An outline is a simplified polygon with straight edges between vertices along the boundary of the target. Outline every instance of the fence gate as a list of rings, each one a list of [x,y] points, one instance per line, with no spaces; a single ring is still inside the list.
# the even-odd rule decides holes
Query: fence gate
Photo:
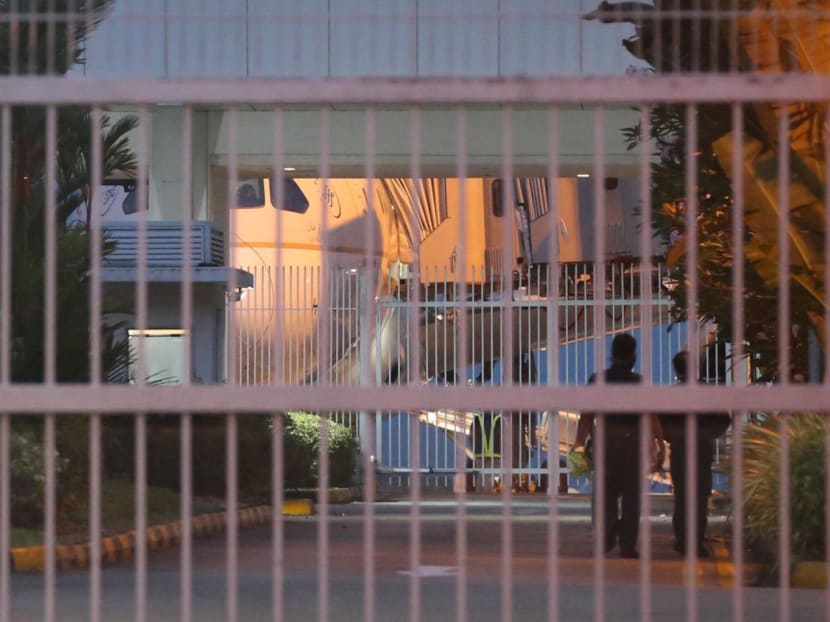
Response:
[[[827,415],[828,120],[830,2],[609,2],[463,1],[153,2],[0,0],[0,620],[475,620],[830,619]]]

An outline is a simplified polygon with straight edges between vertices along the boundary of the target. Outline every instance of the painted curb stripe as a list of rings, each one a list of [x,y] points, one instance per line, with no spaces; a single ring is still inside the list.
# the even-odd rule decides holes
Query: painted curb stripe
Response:
[[[731,560],[730,553],[726,546],[720,540],[713,543],[712,548],[715,564],[718,574],[719,584],[723,587],[732,587],[734,582],[735,572],[734,565]]]
[[[135,532],[131,532],[106,537],[101,540],[101,560],[110,563],[129,558],[134,555],[136,539]],[[45,565],[45,546],[18,547],[10,549],[11,565],[15,572],[43,572]],[[56,566],[57,570],[83,569],[88,567],[90,562],[89,543],[81,545],[56,545],[55,550]],[[148,527],[145,533],[148,550],[155,551],[181,543],[182,529],[179,520],[168,524]],[[224,532],[227,521],[226,511],[196,516],[190,519],[193,537],[206,537]],[[239,509],[238,522],[241,527],[265,524],[270,520],[272,513],[270,506],[257,506]],[[309,516],[313,514],[313,503],[310,499],[285,500],[283,508],[283,515],[292,516]]]
[[[45,561],[45,547],[30,547],[11,549],[12,565],[14,569],[23,572],[39,571],[43,569]]]
[[[816,561],[818,562],[794,562],[791,576],[791,588],[825,589],[827,585],[827,574],[828,570],[826,562]],[[713,546],[716,567],[718,571],[720,586],[728,588],[734,585],[735,569],[730,557],[730,552],[722,542],[716,542]]]
[[[292,516],[310,516],[313,512],[313,502],[309,499],[288,499],[283,502],[283,515]]]
[[[827,585],[827,563],[818,561],[816,562],[795,562],[791,577],[791,583],[792,587],[802,588],[825,589]]]

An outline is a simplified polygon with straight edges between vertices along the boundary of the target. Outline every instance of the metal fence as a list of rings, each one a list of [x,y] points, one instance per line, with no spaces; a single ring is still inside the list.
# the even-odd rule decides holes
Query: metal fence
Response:
[[[272,7],[266,3],[153,3],[0,1],[0,622],[17,619],[344,620],[676,619],[804,620],[830,617],[827,400],[829,157],[828,2],[708,2],[602,3],[587,13],[583,3],[458,2],[324,2]],[[555,269],[517,263],[515,227],[490,230],[470,217],[486,200],[481,191],[459,183],[442,246],[457,250],[451,272],[420,266],[419,218],[412,218],[412,257],[401,258],[399,210],[380,205],[371,182],[386,176],[418,181],[426,174],[452,179],[537,177],[548,180],[547,249]],[[292,229],[283,218],[260,227],[267,238],[245,241],[272,269],[240,270],[230,264],[238,183],[249,178],[273,181],[273,211],[309,216]],[[101,190],[127,176],[135,202],[121,210],[136,222],[135,263],[104,279],[110,240]],[[639,179],[640,253],[629,263],[608,261],[618,248],[607,198],[609,181],[624,174]],[[731,412],[722,513],[706,528],[712,443],[699,443],[711,418]],[[575,412],[591,420],[593,495],[559,495],[561,470],[575,466]],[[662,429],[675,451],[673,495],[653,495],[655,415],[678,417]],[[148,233],[154,220],[179,220],[181,261],[151,266]],[[622,383],[602,373],[621,332],[636,336],[641,379]],[[226,231],[224,261],[192,262],[194,222],[207,220]],[[335,176],[367,179],[359,218],[347,223],[326,182]],[[579,177],[594,183],[592,216],[563,226]],[[559,262],[578,226],[591,232],[591,261]],[[286,200],[288,175],[319,180],[319,201]],[[670,386],[670,359],[681,348],[689,353],[688,379]],[[332,490],[353,472],[360,503],[339,504]],[[324,261],[288,268],[284,250],[320,252]],[[176,362],[176,376],[155,383],[153,355]],[[502,263],[495,272],[475,268],[473,254]],[[666,257],[651,256],[658,232],[669,243]],[[356,457],[338,421],[358,434]],[[512,188],[502,184],[502,205],[515,204]],[[480,497],[499,477],[498,496]],[[224,541],[196,539],[224,529]],[[241,531],[258,515],[266,527]],[[110,513],[127,507],[126,523]],[[154,551],[175,542],[177,553]]]
[[[266,266],[242,267],[254,275],[253,286],[239,302],[235,315],[239,344],[238,377],[242,385],[272,384],[275,369],[289,370],[288,384],[317,384],[322,373],[334,385],[358,385],[361,340],[367,340],[376,361],[386,361],[374,369],[376,382],[432,386],[454,384],[478,385],[500,383],[503,367],[515,358],[525,359],[517,381],[544,385],[548,378],[547,317],[553,297],[559,301],[559,384],[583,385],[594,370],[594,315],[597,304],[593,288],[596,273],[591,263],[561,264],[558,293],[550,295],[551,278],[547,265],[532,266],[526,273],[514,275],[511,295],[514,305],[516,355],[505,355],[501,335],[501,280],[481,266],[464,302],[453,293],[457,284],[448,278],[449,268],[433,268],[424,275],[417,307],[413,307],[408,290],[399,288],[374,304],[374,326],[366,336],[360,333],[360,320],[367,302],[360,296],[371,276],[359,270],[330,269],[329,278],[319,278],[319,271],[300,266],[283,266],[279,273]],[[664,265],[655,265],[652,277],[641,284],[638,263],[617,261],[606,263],[606,297],[604,301],[608,344],[615,334],[627,332],[642,340],[642,325],[650,325],[652,336],[653,383],[670,385],[675,379],[670,359],[686,345],[686,322],[674,319],[669,292],[676,283]],[[419,412],[420,468],[436,477],[427,479],[432,487],[452,488],[455,473],[478,474],[501,474],[501,451],[483,447],[479,429],[484,412],[432,410]],[[541,492],[547,448],[540,438],[552,408],[537,412],[516,413],[513,469],[517,480]],[[401,487],[411,474],[409,428],[402,424],[408,413],[377,414],[375,462],[379,474],[386,474],[385,483]],[[314,334],[320,330],[320,322],[327,322],[334,347],[333,360],[328,369],[317,361]],[[288,330],[301,317],[310,318],[316,330],[305,339],[282,339],[282,350],[277,351],[274,330]],[[575,438],[578,414],[562,411],[561,447],[563,457]],[[460,314],[465,313],[469,359],[463,369],[456,369],[455,350],[459,345]],[[422,366],[420,370],[397,369],[401,361],[394,355],[418,347]],[[357,413],[330,411],[330,417],[361,435]],[[320,285],[332,284],[328,312],[323,312],[312,302],[321,299]],[[411,312],[419,315],[420,335],[411,333],[407,317]],[[488,442],[505,448],[505,430],[501,427]],[[285,288],[284,307],[275,309],[276,287]],[[298,292],[293,284],[313,280],[313,292]],[[456,443],[465,449],[465,464],[456,464]],[[643,284],[650,289],[652,300],[647,308],[643,303]],[[731,360],[726,360],[727,376],[731,381]],[[561,460],[561,473],[569,472],[566,460]],[[570,483],[585,486],[589,480]],[[276,318],[285,318],[285,328]]]

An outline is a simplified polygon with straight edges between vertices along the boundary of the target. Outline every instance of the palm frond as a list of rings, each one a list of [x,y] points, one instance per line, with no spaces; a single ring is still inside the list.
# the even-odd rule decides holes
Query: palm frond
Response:
[[[0,75],[13,73],[44,74],[59,75],[64,74],[75,65],[85,63],[85,41],[107,15],[113,6],[113,0],[16,0],[16,9],[20,19],[13,24],[10,20],[0,21]],[[11,6],[11,0],[0,0],[0,13],[9,13]],[[40,18],[48,11],[57,16],[52,23]]]

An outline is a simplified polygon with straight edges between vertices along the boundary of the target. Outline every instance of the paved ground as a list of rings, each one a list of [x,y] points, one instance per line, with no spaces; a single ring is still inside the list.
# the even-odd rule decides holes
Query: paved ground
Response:
[[[332,506],[327,549],[328,575],[325,592],[320,589],[319,547],[320,517],[286,519],[282,614],[287,621],[321,619],[318,607],[322,598],[328,601],[327,620],[346,621],[363,620],[365,570],[363,504]],[[696,598],[690,599],[687,564],[672,552],[667,498],[657,498],[652,518],[653,536],[652,585],[649,608],[653,620],[684,620],[690,600],[697,604],[699,620],[732,620],[733,591],[725,586],[725,578],[714,561],[700,563],[695,584]],[[509,567],[512,574],[512,620],[547,620],[549,596],[547,546],[550,521],[546,499],[540,495],[514,497],[511,509],[512,555]],[[502,557],[503,507],[497,497],[473,498],[468,506],[466,577],[467,620],[475,621],[504,620],[502,605],[507,591]],[[451,498],[427,499],[422,506],[419,574],[421,619],[431,621],[456,620],[457,571],[455,505]],[[409,503],[403,502],[377,503],[374,545],[375,575],[375,619],[382,622],[412,619]],[[589,504],[586,498],[568,498],[559,501],[560,558],[558,591],[560,620],[594,620],[595,597]],[[271,538],[269,528],[255,528],[239,533],[238,620],[273,620]],[[217,537],[194,545],[193,620],[226,620],[225,538]],[[608,620],[641,620],[640,562],[611,556],[604,565],[606,584],[603,593]],[[179,551],[171,550],[149,554],[147,620],[179,620]],[[135,576],[131,561],[104,568],[102,620],[134,620]],[[58,576],[57,605],[58,620],[88,620],[88,572],[68,572]],[[40,575],[15,575],[12,579],[12,620],[42,620],[43,579]],[[745,588],[742,595],[747,620],[778,620],[780,591],[773,588]],[[791,591],[793,621],[824,620],[824,591]]]

